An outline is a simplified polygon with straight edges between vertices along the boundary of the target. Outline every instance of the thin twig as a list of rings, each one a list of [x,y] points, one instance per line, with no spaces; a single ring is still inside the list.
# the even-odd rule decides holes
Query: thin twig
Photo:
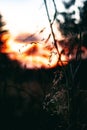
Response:
[[[79,41],[80,41],[79,45],[78,45],[78,50],[77,49],[76,60],[78,61],[78,58],[79,58],[79,62],[74,72],[73,76],[75,78],[76,74],[78,72],[78,69],[79,69],[82,60],[81,60],[81,46],[82,46],[82,35],[81,35],[82,34],[81,31],[81,30],[79,35],[80,35],[80,38],[79,38],[80,39]],[[79,57],[78,57],[79,56]]]
[[[58,48],[56,43],[55,36],[52,25],[53,24],[50,18],[50,17],[47,5],[47,1],[45,0],[44,0],[46,11],[49,23],[51,31],[51,32],[53,39],[54,46],[55,46],[58,51]]]
[[[58,14],[57,8],[56,5],[55,0],[52,0],[54,5],[55,11],[54,18],[53,19],[53,23],[55,19]]]
[[[45,0],[44,1],[45,6],[48,19],[50,25],[51,33],[53,38],[53,42],[56,49],[57,49],[58,57],[59,55],[58,60],[58,62],[60,62],[62,66],[62,67],[66,80],[66,86],[68,86],[68,80],[67,75],[65,71],[65,68],[63,66],[64,66],[62,61],[61,58],[61,53],[59,53],[59,48],[58,50],[57,42],[55,38],[55,35],[53,29],[53,25],[52,27],[53,24],[50,18],[50,17],[47,5],[47,1]],[[57,11],[56,5],[54,0],[53,1],[55,9],[56,13]]]

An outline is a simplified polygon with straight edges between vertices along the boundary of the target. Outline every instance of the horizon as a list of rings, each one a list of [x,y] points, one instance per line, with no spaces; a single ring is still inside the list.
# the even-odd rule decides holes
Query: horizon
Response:
[[[21,63],[20,64],[24,66],[25,63],[28,68],[34,68],[35,66],[38,68],[42,67],[49,68],[55,67],[57,65],[61,65],[61,64],[58,57],[59,57],[59,55],[54,44],[53,43],[54,40],[51,34],[51,31],[48,18],[46,12],[45,6],[42,0],[38,0],[38,1],[35,5],[35,0],[31,1],[28,0],[24,1],[18,1],[4,0],[0,3],[2,3],[1,9],[2,11],[3,21],[6,21],[6,25],[8,31],[9,30],[11,35],[9,39],[4,45],[5,47],[3,48],[2,46],[1,52],[5,53],[9,53],[8,56],[11,60],[16,60]],[[70,53],[69,52],[69,42],[65,36],[65,40],[66,39],[63,44],[59,43],[59,40],[63,40],[63,36],[60,33],[57,26],[56,22],[54,22],[52,27],[55,35],[56,44],[58,48],[58,50],[61,55],[61,61],[64,62],[64,65],[70,61],[76,58],[77,51],[77,47],[78,45],[74,47]],[[78,6],[82,6],[84,5],[80,5],[81,3],[77,6],[77,0],[76,1],[74,6],[73,4],[70,8],[70,10],[65,10],[65,9],[62,3],[63,2],[59,2],[60,8],[56,7],[61,11],[63,11],[64,9],[65,12],[69,11],[69,13],[73,11],[74,8],[76,12],[75,15],[72,17],[74,17],[78,16],[76,20],[79,22],[79,17]],[[48,3],[50,7],[49,9],[50,13],[51,20],[53,20],[54,12],[53,7],[52,1],[49,1]],[[81,48],[82,53],[81,54],[81,58],[85,59],[86,57],[87,59],[87,48],[83,46]],[[80,0],[80,3],[82,1],[84,0]],[[72,37],[71,40],[73,40]],[[49,65],[50,63],[50,67]]]

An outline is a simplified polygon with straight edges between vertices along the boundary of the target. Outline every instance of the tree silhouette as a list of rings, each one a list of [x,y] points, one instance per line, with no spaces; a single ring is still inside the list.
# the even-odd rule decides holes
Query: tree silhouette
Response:
[[[71,0],[67,2],[66,0],[63,0],[63,3],[66,9],[67,7],[67,9],[72,5],[74,5],[76,0]]]
[[[74,17],[73,19],[73,15],[75,15],[75,11],[69,12],[70,11],[65,12],[61,12],[60,15],[62,15],[64,19],[64,23],[61,22],[61,21],[57,19],[58,22],[60,26],[59,28],[63,35],[67,36],[68,35],[73,34],[71,35],[76,35],[80,33],[81,32],[82,33],[87,32],[87,0],[85,0],[83,3],[84,6],[80,7],[79,4],[77,8],[79,12],[78,16],[79,14],[80,16],[80,20],[76,22],[76,18]],[[63,3],[65,7],[65,9],[70,9],[70,8],[74,3],[75,5],[75,0],[72,0],[68,3],[67,3],[64,1]]]
[[[82,9],[79,8],[79,10],[82,10],[80,11],[81,23],[80,21],[81,28],[83,31],[87,31],[87,0],[84,2],[84,5]]]
[[[8,33],[8,30],[5,30],[4,27],[6,24],[3,20],[3,17],[0,13],[0,50],[1,52],[1,48],[4,42],[3,43],[3,39],[2,39],[4,34]]]
[[[77,79],[78,72],[81,71],[81,67],[80,66],[82,61],[81,56],[81,48],[83,45],[87,47],[86,43],[87,35],[87,0],[84,2],[83,3],[84,6],[76,6],[75,4],[76,0],[71,0],[68,2],[65,0],[63,0],[64,8],[65,6],[65,11],[61,12],[59,12],[57,7],[56,0],[52,0],[54,8],[54,12],[53,21],[50,17],[49,6],[47,3],[47,0],[44,0],[44,2],[46,9],[48,19],[50,26],[51,33],[54,39],[54,46],[58,49],[55,37],[52,24],[53,26],[54,21],[57,21],[59,28],[58,28],[64,37],[64,40],[61,40],[59,41],[63,48],[66,47],[68,47],[69,50],[70,48],[70,53],[72,53],[75,47],[77,47],[74,61],[69,62],[68,64],[69,65],[64,68],[62,65],[61,70],[61,71],[63,74],[65,80],[64,81],[64,85],[63,82],[59,83],[58,79],[59,81],[60,73],[58,78],[57,74],[58,75],[57,71],[53,82],[54,80],[56,84],[57,83],[53,89],[48,94],[46,98],[47,104],[45,105],[48,105],[48,109],[58,112],[59,112],[59,105],[60,107],[59,100],[56,98],[59,96],[57,95],[61,93],[61,91],[57,89],[59,88],[63,90],[65,86],[65,90],[67,91],[67,98],[68,102],[67,104],[69,117],[68,115],[68,130],[77,129],[78,125],[78,114],[77,112],[79,108],[78,105],[78,94],[80,91],[79,87],[81,86],[79,84],[80,80],[82,79],[79,79],[79,81],[76,81]],[[72,16],[74,15],[75,17],[76,12],[72,10],[71,13],[69,10],[71,6],[73,6],[74,5],[76,7],[79,12],[80,18],[80,20],[76,19],[77,18]],[[64,20],[63,23],[58,17],[58,15],[62,16]],[[57,61],[61,60],[61,53],[59,54],[58,52],[59,56],[59,60]],[[64,47],[63,47],[63,45],[65,45]],[[83,130],[83,129],[84,128],[80,129]],[[59,86],[60,84],[60,88]],[[53,108],[54,106],[54,110]],[[62,61],[61,62],[62,64]]]

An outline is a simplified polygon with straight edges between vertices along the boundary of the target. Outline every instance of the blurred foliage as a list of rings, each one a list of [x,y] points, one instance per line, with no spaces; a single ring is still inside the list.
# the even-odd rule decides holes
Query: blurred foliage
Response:
[[[69,36],[70,34],[75,35],[80,34],[78,33],[82,32],[80,33],[87,32],[87,1],[83,1],[83,5],[81,8],[78,4],[78,7],[76,7],[78,10],[78,15],[80,15],[80,20],[76,20],[76,19],[77,18],[73,17],[76,13],[75,10],[72,10],[72,12],[69,11],[70,7],[72,7],[72,3],[75,4],[76,0],[71,0],[71,1],[66,3],[65,1],[63,2],[65,6],[66,10],[68,7],[68,11],[58,13],[64,18],[64,22],[62,24],[61,20],[57,19],[57,22],[58,20],[60,30],[64,36]]]
[[[49,112],[50,112],[51,115],[55,115],[55,114],[63,116],[63,118],[68,119],[68,108],[69,110],[68,105],[68,101],[67,103],[68,99],[67,101],[68,97],[68,92],[66,86],[64,82],[64,78],[63,74],[64,75],[62,71],[58,70],[59,71],[53,72],[55,73],[55,77],[53,79],[52,83],[50,85],[50,89],[46,92],[45,96],[46,94],[43,104],[43,109],[44,109]]]
[[[9,36],[8,37],[9,31],[5,29],[5,25],[7,24],[3,21],[3,17],[0,13],[0,48],[1,48],[4,43],[8,40]],[[0,50],[1,50],[2,49],[0,49]]]
[[[53,30],[53,24],[55,20],[59,26],[57,29],[59,29],[62,35],[63,37],[64,35],[64,40],[60,40],[59,43],[62,47],[63,48],[62,53],[65,53],[64,50],[66,48],[68,49],[67,56],[73,56],[75,52],[73,51],[77,45],[76,55],[75,53],[74,61],[70,61],[66,67],[62,66],[61,69],[62,70],[57,71],[50,86],[51,86],[49,90],[46,94],[45,99],[43,106],[44,109],[49,112],[53,115],[57,114],[63,116],[62,120],[63,119],[65,119],[68,125],[67,129],[70,130],[76,129],[77,130],[82,130],[86,129],[86,127],[80,126],[79,117],[81,110],[79,106],[80,106],[80,91],[81,93],[80,86],[81,88],[81,89],[85,88],[83,86],[81,87],[80,80],[85,79],[81,77],[80,78],[81,74],[79,76],[79,71],[83,70],[83,68],[81,68],[82,59],[81,58],[81,49],[82,45],[87,46],[86,40],[87,34],[87,27],[86,29],[87,24],[86,19],[87,21],[87,1],[83,1],[83,6],[81,5],[76,5],[74,4],[78,1],[74,0],[69,0],[68,2],[65,0],[63,0],[64,8],[65,6],[65,11],[61,11],[60,13],[57,7],[56,0],[52,0],[54,8],[54,13],[53,20],[51,19],[49,10],[49,6],[46,0],[44,0],[44,2],[46,9],[48,19],[51,30],[51,33],[54,40],[54,45],[57,49],[59,55],[61,58],[61,54],[59,53],[56,41],[55,34]],[[77,8],[80,19],[77,18],[77,15],[75,18],[76,12],[75,8]],[[87,121],[86,123],[87,115],[84,122],[85,126],[86,126]],[[61,21],[58,16],[61,16],[63,20]],[[70,11],[70,9],[72,6],[74,10]],[[62,73],[63,77],[61,79],[61,75]]]

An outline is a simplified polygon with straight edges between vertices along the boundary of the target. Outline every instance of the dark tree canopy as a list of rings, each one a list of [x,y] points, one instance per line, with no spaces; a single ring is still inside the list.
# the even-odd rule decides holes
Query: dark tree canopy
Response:
[[[69,8],[70,6],[75,4],[75,0],[71,0],[68,2],[64,0],[63,1],[65,8]]]
[[[87,31],[87,0],[84,2],[84,7],[82,9],[80,14],[81,20],[81,22],[80,23],[83,30],[83,31]]]
[[[4,44],[3,43],[2,38],[5,33],[8,33],[8,30],[5,30],[4,27],[6,24],[3,20],[3,17],[0,13],[0,45]]]
[[[82,33],[87,32],[87,0],[86,0],[83,2],[83,6],[80,7],[79,4],[77,8],[79,12],[78,16],[79,14],[80,16],[80,20],[76,22],[76,18],[73,18],[73,16],[75,13],[75,11],[69,12],[70,11],[65,12],[61,12],[60,15],[62,15],[64,19],[64,23],[62,23],[59,19],[58,22],[60,26],[60,30],[62,33],[62,34],[66,36],[70,34],[74,34],[75,35],[80,33],[81,32]],[[69,2],[63,1],[63,3],[65,7],[65,9],[69,9],[72,5],[74,5],[76,1],[74,0],[70,0]]]
[[[3,32],[4,33],[9,31],[2,28],[7,24],[3,21],[3,17],[0,13],[0,36]]]

